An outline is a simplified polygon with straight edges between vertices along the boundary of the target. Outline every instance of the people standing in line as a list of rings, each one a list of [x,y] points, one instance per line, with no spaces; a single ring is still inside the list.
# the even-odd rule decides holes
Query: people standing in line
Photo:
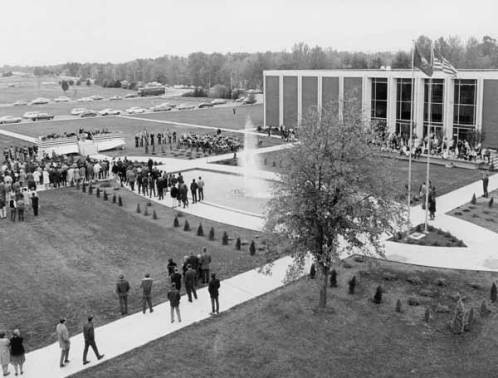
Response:
[[[211,261],[211,257],[207,252],[207,248],[203,246],[202,254],[200,258],[201,279],[203,284],[208,283],[209,279],[209,270]]]
[[[194,179],[193,178],[191,185],[190,183],[190,187],[192,198],[192,202],[194,205],[197,201],[197,192],[198,186]]]
[[[175,284],[173,282],[170,287],[170,289],[167,295],[168,299],[170,303],[171,317],[171,323],[174,323],[174,315],[175,311],[176,311],[178,322],[181,322],[181,318],[180,311],[179,307],[181,298],[180,293]]]
[[[180,291],[181,289],[181,281],[182,277],[178,270],[179,269],[175,267],[174,272],[171,276],[171,283],[175,285],[176,289]]]
[[[200,201],[204,200],[204,193],[203,188],[204,190],[204,185],[205,185],[203,180],[202,179],[200,175],[197,182],[198,196],[198,200]]]
[[[188,297],[189,302],[192,302],[192,293],[194,297],[196,299],[197,299],[196,288],[195,289],[196,277],[196,272],[192,267],[191,265],[188,265],[187,270],[185,274],[185,284],[186,290]]]
[[[483,195],[486,199],[488,196],[488,189],[489,179],[488,174],[483,174],[482,182],[483,184]]]
[[[116,294],[118,295],[121,314],[125,316],[128,312],[128,307],[127,303],[128,295],[130,288],[129,282],[125,279],[123,274],[121,274],[117,283],[116,284]]]
[[[16,377],[19,371],[22,376],[23,374],[23,365],[25,361],[25,350],[23,344],[23,338],[18,328],[13,331],[13,335],[10,340],[10,355],[11,363],[14,367]]]
[[[88,350],[90,346],[91,346],[98,360],[102,359],[105,355],[99,353],[95,340],[95,336],[93,320],[93,316],[89,315],[88,318],[88,322],[84,325],[83,330],[83,334],[85,343],[83,355],[83,364],[85,365],[91,362],[87,358]]]
[[[10,355],[10,340],[6,337],[6,333],[2,330],[0,333],[0,363],[2,367],[3,372],[3,376],[7,376],[11,373],[9,371]]]
[[[143,291],[143,294],[142,307],[144,315],[146,311],[146,306],[148,305],[151,314],[153,311],[153,309],[151,297],[151,293],[153,281],[148,272],[142,280],[140,287],[141,287]]]
[[[60,348],[61,348],[60,363],[61,368],[65,366],[64,364],[70,362],[68,358],[69,357],[70,343],[69,332],[65,324],[66,320],[65,318],[61,318],[59,323],[56,327],[56,332]]]
[[[211,300],[212,310],[211,314],[219,314],[219,295],[220,281],[216,278],[216,274],[214,273],[212,274],[211,275],[211,280],[209,281],[208,288]]]

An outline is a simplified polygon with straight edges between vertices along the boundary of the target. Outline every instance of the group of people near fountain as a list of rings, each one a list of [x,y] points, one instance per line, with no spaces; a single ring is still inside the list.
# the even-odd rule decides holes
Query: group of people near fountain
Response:
[[[170,198],[178,200],[178,206],[188,207],[189,203],[189,188],[193,204],[204,199],[204,188],[205,184],[201,177],[195,179],[188,185],[184,180],[182,173],[174,174],[159,169],[156,163],[151,159],[145,163],[134,162],[125,158],[119,158],[111,163],[111,172],[118,178],[122,185],[126,184],[131,190],[150,198],[154,197],[160,200],[164,199],[165,193],[170,192]]]

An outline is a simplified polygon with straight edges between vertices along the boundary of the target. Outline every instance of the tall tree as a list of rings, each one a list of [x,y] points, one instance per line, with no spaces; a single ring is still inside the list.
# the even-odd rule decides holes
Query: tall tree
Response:
[[[390,161],[381,157],[370,142],[372,136],[369,127],[361,115],[356,98],[344,102],[343,118],[338,116],[338,103],[330,104],[320,113],[313,109],[305,116],[299,131],[299,143],[286,153],[286,163],[274,192],[274,198],[270,200],[266,231],[271,234],[273,243],[269,247],[269,255],[283,252],[277,246],[289,246],[294,263],[287,275],[291,276],[303,272],[308,251],[316,267],[319,279],[319,307],[324,308],[327,302],[327,285],[330,271],[344,253],[382,254],[383,249],[382,236],[387,232],[393,232],[403,219],[404,213],[402,206],[394,200],[396,195],[390,171]]]

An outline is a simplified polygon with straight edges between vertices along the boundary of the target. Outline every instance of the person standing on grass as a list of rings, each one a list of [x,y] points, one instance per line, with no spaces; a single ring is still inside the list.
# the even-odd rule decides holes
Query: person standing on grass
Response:
[[[177,265],[173,260],[174,259],[170,258],[168,260],[167,271],[168,269],[168,274],[171,278],[171,276],[175,271],[175,267],[176,269]]]
[[[126,315],[128,312],[127,300],[128,298],[128,293],[130,289],[130,286],[128,281],[124,279],[124,275],[122,274],[121,274],[118,281],[116,285],[116,292],[119,298],[120,310],[122,315]]]
[[[2,330],[0,333],[0,363],[2,367],[3,372],[3,376],[8,376],[10,373],[8,367],[9,367],[10,359],[10,340],[6,337],[6,333]]]
[[[14,193],[11,193],[10,198],[9,204],[10,208],[10,217],[11,221],[15,222],[16,218],[16,205],[14,197]]]
[[[142,304],[143,312],[145,315],[146,309],[147,304],[148,306],[151,314],[153,311],[153,309],[151,297],[151,293],[153,281],[151,278],[149,273],[147,273],[143,279],[140,286],[142,288],[143,292],[143,299]]]
[[[211,261],[211,257],[207,252],[207,248],[203,246],[202,254],[200,258],[201,279],[203,284],[208,283],[209,279],[209,270]]]
[[[179,322],[181,322],[181,318],[180,311],[179,307],[181,298],[180,293],[175,284],[173,283],[172,283],[168,292],[167,296],[170,303],[171,315],[171,323],[174,323],[174,314],[176,310],[178,321]]]
[[[7,193],[5,185],[3,181],[0,181],[0,219],[6,218],[6,201]]]
[[[70,342],[69,333],[67,328],[65,324],[66,320],[65,318],[61,318],[59,323],[56,328],[56,332],[60,348],[61,348],[60,367],[64,367],[64,363],[68,363],[70,362],[68,358],[69,354],[70,346]]]
[[[21,196],[16,202],[17,214],[19,223],[20,222],[24,222],[24,212],[25,206],[23,197]]]
[[[93,317],[91,314],[88,318],[88,322],[84,325],[83,330],[83,334],[85,343],[83,355],[83,364],[85,365],[91,362],[87,358],[88,350],[90,346],[91,346],[98,360],[102,359],[104,356],[103,354],[99,354],[98,349],[96,345],[95,338],[93,321]]]
[[[193,293],[195,299],[197,299],[196,288],[195,289],[196,276],[196,272],[192,267],[191,265],[188,265],[187,270],[185,274],[185,284],[186,290],[188,297],[189,302],[192,302],[192,295]]]
[[[39,204],[39,196],[38,198],[36,191],[32,192],[31,201],[31,205],[33,210],[33,214],[34,216],[38,216]]]
[[[488,196],[488,189],[489,179],[488,174],[483,174],[482,182],[483,184],[483,195],[486,199]]]
[[[211,300],[212,310],[211,314],[219,314],[219,301],[218,299],[219,295],[220,281],[216,278],[216,274],[214,273],[212,274],[211,275],[211,280],[209,281],[208,288]]]
[[[18,370],[22,376],[23,374],[23,365],[25,361],[25,350],[23,344],[23,339],[18,328],[13,331],[13,335],[10,340],[10,353],[11,363],[14,367],[15,371],[15,375],[18,376]]]
[[[197,182],[198,194],[198,200],[200,201],[204,200],[204,190],[203,192],[204,186],[204,182],[201,177],[200,175]]]
[[[176,288],[179,292],[181,289],[181,281],[182,277],[180,273],[179,272],[178,267],[177,269],[175,266],[174,271],[170,278],[171,279],[171,283],[175,285]]]

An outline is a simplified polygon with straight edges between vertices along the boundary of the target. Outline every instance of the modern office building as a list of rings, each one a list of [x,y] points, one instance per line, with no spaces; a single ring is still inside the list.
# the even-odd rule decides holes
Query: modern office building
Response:
[[[429,121],[429,78],[421,72],[404,69],[360,70],[345,69],[341,70],[273,70],[264,72],[264,126],[295,128],[299,126],[303,117],[311,106],[321,107],[332,101],[339,103],[339,112],[342,111],[341,103],[345,96],[354,93],[357,100],[361,102],[362,113],[376,121],[385,122],[389,131],[405,135],[409,133],[409,126],[412,110],[415,134],[420,138],[426,134],[428,126],[442,136],[466,139],[477,136],[482,136],[484,146],[498,149],[498,70],[459,70],[456,78],[435,70],[432,80],[432,113]]]

